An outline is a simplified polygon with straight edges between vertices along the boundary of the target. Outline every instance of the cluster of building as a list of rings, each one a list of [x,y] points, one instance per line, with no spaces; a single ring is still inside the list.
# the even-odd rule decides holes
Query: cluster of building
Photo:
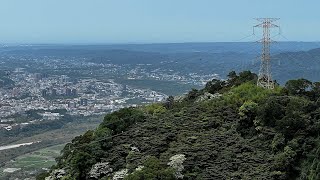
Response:
[[[196,73],[185,73],[176,71],[167,66],[156,66],[149,64],[99,64],[91,62],[85,58],[74,58],[76,57],[61,58],[45,56],[40,58],[31,56],[29,57],[24,56],[14,57],[0,57],[2,64],[10,67],[10,61],[18,61],[25,64],[24,68],[17,68],[9,73],[8,76],[14,83],[14,88],[8,88],[0,87],[0,129],[3,128],[10,130],[12,125],[16,124],[14,116],[26,113],[31,110],[42,110],[38,113],[42,118],[18,123],[25,125],[39,121],[59,120],[64,115],[54,110],[63,110],[68,114],[74,116],[88,116],[99,115],[114,111],[124,107],[153,102],[160,102],[167,98],[165,94],[147,89],[138,88],[118,83],[113,80],[98,80],[106,78],[98,78],[101,77],[118,78],[123,79],[173,81],[183,84],[189,84],[201,86],[213,78],[219,78],[218,74],[209,74],[205,75]],[[163,62],[163,64],[169,64],[175,62]]]
[[[66,110],[67,114],[75,116],[89,116],[105,114],[107,112],[111,112],[127,106],[136,106],[141,103],[156,102],[163,101],[167,96],[164,94],[147,89],[139,89],[117,83],[112,80],[103,81],[93,78],[82,79],[75,81],[65,75],[60,75],[51,76],[39,73],[30,73],[20,68],[10,74],[10,78],[15,82],[15,87],[11,89],[4,88],[0,88],[0,128],[2,127],[10,130],[14,124],[14,122],[7,123],[9,119],[13,120],[12,116],[25,113],[31,110],[37,110],[46,111],[38,114],[43,118],[21,123],[32,123],[37,121],[50,120],[55,120],[60,118],[64,115],[53,111],[56,110]]]
[[[141,64],[131,68],[127,73],[127,78],[130,79],[149,79],[153,80],[170,81],[178,82],[184,84],[189,84],[198,86],[202,86],[206,84],[209,81],[213,79],[220,79],[219,75],[214,73],[213,74],[209,74],[189,73],[185,73],[173,70],[174,69],[156,68],[152,69],[149,64]],[[165,62],[168,63],[175,63],[173,62]]]

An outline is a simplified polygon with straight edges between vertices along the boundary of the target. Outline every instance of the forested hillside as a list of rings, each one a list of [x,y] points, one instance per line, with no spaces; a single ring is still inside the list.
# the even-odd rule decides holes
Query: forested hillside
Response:
[[[83,135],[76,138],[63,149],[61,157],[57,159],[57,165],[51,169],[50,173],[39,174],[38,179],[43,179],[47,176],[51,179],[145,179],[266,179],[308,179],[313,180],[320,179],[320,142],[319,138],[320,126],[320,83],[301,79],[288,81],[284,87],[277,86],[274,90],[266,90],[255,85],[257,76],[248,71],[238,74],[234,72],[229,73],[227,81],[213,80],[207,83],[206,87],[201,90],[192,90],[186,96],[178,98],[169,97],[165,103],[135,108],[128,108],[106,115],[103,122],[96,130],[87,132]]]

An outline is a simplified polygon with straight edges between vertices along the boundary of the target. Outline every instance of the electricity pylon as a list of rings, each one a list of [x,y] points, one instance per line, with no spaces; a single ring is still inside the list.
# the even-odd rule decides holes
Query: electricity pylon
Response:
[[[270,29],[273,28],[281,28],[277,25],[272,23],[278,20],[280,19],[278,18],[257,18],[256,20],[262,23],[259,24],[254,26],[253,30],[255,30],[255,28],[263,28],[263,38],[259,41],[257,41],[262,43],[262,47],[261,62],[257,83],[257,85],[267,89],[273,89],[274,87],[274,83],[272,79],[271,70],[271,66],[270,62],[271,58],[270,53],[270,46],[273,41],[270,36]]]

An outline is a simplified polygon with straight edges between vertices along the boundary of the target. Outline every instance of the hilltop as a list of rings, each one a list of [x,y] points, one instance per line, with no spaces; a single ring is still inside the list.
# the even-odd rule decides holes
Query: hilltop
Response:
[[[53,167],[49,173],[41,173],[37,179],[43,179],[47,176],[51,179],[171,179],[312,179],[320,179],[320,142],[319,138],[320,126],[320,83],[301,79],[288,81],[284,87],[277,86],[274,90],[268,90],[255,86],[257,76],[249,71],[245,71],[238,74],[230,72],[226,81],[214,80],[208,82],[205,88],[201,90],[194,89],[184,96],[179,98],[169,97],[165,103],[133,108],[125,108],[105,116],[103,123],[95,131],[87,131],[84,135],[77,137],[66,145],[57,161],[57,165]]]

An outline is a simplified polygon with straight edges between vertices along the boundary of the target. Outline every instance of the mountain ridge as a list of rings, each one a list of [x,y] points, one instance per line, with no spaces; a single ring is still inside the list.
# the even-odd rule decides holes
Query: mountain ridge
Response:
[[[175,100],[171,96],[164,104],[154,104],[143,107],[133,108],[126,108],[105,116],[103,123],[96,129],[76,138],[63,149],[61,157],[57,159],[58,165],[53,167],[50,174],[46,173],[38,175],[39,180],[49,175],[48,179],[208,179],[319,179],[320,151],[319,135],[320,125],[320,110],[318,102],[320,95],[320,83],[315,83],[302,79],[288,81],[284,87],[277,86],[275,90],[266,90],[255,85],[257,76],[249,71],[245,71],[238,74],[234,72],[229,73],[227,81],[213,80],[207,83],[206,87],[201,90],[192,90],[183,99]]]

